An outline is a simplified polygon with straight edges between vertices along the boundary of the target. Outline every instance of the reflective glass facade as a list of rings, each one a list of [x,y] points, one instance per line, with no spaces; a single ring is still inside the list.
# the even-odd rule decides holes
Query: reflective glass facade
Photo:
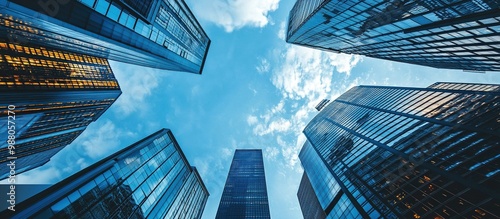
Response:
[[[15,169],[18,174],[42,165],[49,161],[51,157],[79,136],[89,124],[101,116],[121,94],[120,88],[106,59],[50,49],[45,47],[14,44],[0,40],[0,118],[2,122],[0,126],[0,135],[7,136],[9,120],[16,123],[12,124],[15,128],[15,154],[10,154],[6,143],[0,146],[0,180],[8,176],[9,168],[5,163],[11,162],[6,158],[10,156],[16,157],[16,165],[23,168]],[[9,112],[8,105],[16,107]]]
[[[327,106],[303,130],[308,140],[301,151],[299,157],[322,208],[328,218],[454,218],[458,217],[473,218],[500,218],[500,192],[497,185],[500,181],[500,175],[498,146],[500,137],[500,85],[448,83],[437,83],[425,88],[411,88],[372,86],[361,86],[352,88]]]
[[[328,0],[298,0],[289,14],[287,37],[287,42],[328,51],[365,55],[371,57],[427,66],[438,68],[459,69],[475,71],[500,71],[500,46],[499,42],[500,34],[500,3],[496,0],[456,0],[452,1],[438,0],[370,0],[366,1]]]
[[[165,218],[170,219],[201,218],[209,194],[195,167],[190,166],[174,137],[169,130],[163,129],[118,152],[75,174],[21,203],[15,209],[21,209],[12,214],[12,212],[3,212],[11,218],[104,218]]]
[[[264,166],[262,154],[262,150],[258,149],[237,149],[234,155],[220,202],[218,210],[216,215],[216,219],[227,219],[231,218],[236,219],[261,219],[270,218],[270,214],[269,207],[266,184]]]
[[[304,173],[302,177],[297,195],[303,216],[303,218],[312,219],[325,219],[326,217],[325,213],[318,200],[315,194],[314,190],[306,173]]]
[[[155,68],[189,72],[201,74],[210,43],[210,40],[197,21],[183,0],[150,0],[146,1],[128,0],[88,0],[44,1],[40,3],[36,1],[12,0],[0,0],[0,6],[1,32],[13,41],[19,41],[23,44],[32,44],[98,57]]]

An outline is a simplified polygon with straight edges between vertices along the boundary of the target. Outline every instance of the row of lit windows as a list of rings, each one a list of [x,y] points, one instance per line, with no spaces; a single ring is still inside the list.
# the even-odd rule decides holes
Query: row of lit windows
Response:
[[[16,72],[16,75],[22,76],[23,75],[30,75],[30,77],[44,78],[42,77],[51,78],[58,76],[49,75],[48,72],[58,71],[62,73],[67,77],[76,78],[82,78],[102,80],[115,80],[114,76],[110,68],[107,64],[101,66],[70,63],[63,61],[56,61],[23,57],[17,57],[8,55],[0,56],[0,64],[4,60],[6,61],[3,68],[9,68],[13,71],[21,71],[20,73]]]
[[[6,87],[13,88],[17,87],[22,88],[27,88],[26,86],[34,87],[32,89],[51,89],[62,88],[60,89],[69,88],[103,88],[118,89],[118,84],[114,81],[101,81],[79,80],[66,80],[60,79],[55,82],[9,82],[11,81],[4,82],[0,81],[0,87],[4,86]],[[69,83],[63,83],[67,81]]]
[[[16,45],[8,43],[0,42],[0,49],[13,51],[19,53],[29,54],[31,55],[47,57],[61,59],[67,61],[72,61],[85,63],[92,64],[97,64],[107,66],[108,64],[107,60],[103,58],[100,58],[86,55],[70,53],[62,51],[49,50],[43,47],[37,48],[19,45]]]
[[[29,22],[24,21],[20,19],[15,19],[14,21],[14,17],[10,15],[0,13],[0,26],[15,28],[15,29],[20,30],[31,33],[36,34],[40,34],[40,31],[37,29],[32,28],[29,24]]]
[[[71,77],[85,77],[91,79],[93,78],[98,79],[115,79],[111,73],[111,69],[106,65],[104,66],[86,65],[70,63],[65,61],[57,61],[38,59],[29,58],[23,57],[13,57],[9,55],[3,55],[8,65],[14,67],[14,69],[25,70],[23,71],[28,72],[30,68],[31,70],[37,73],[43,73],[47,70],[54,71],[59,71],[63,72],[67,74]],[[0,63],[4,59],[0,57]]]

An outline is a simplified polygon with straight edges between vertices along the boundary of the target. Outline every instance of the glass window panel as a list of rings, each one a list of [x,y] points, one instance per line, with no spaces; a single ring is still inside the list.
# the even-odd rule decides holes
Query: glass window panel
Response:
[[[110,4],[108,1],[109,0],[99,0],[97,3],[95,10],[104,15],[105,15]]]
[[[95,187],[96,187],[96,185],[94,181],[90,181],[90,182],[80,188],[79,190],[81,194],[85,194],[86,193]]]
[[[48,208],[46,209],[40,213],[34,216],[34,219],[41,219],[52,218],[54,214],[53,215],[52,211]]]
[[[65,208],[70,204],[69,200],[66,198],[64,198],[52,206],[51,207],[52,210],[56,213],[61,211]]]
[[[124,11],[121,13],[121,15],[119,19],[119,23],[123,25],[126,25],[127,20],[129,17],[129,13]]]
[[[105,180],[104,176],[102,174],[98,176],[95,178],[96,185],[97,184],[98,184]]]
[[[126,26],[131,29],[133,29],[137,19],[131,15],[130,15],[126,23]]]
[[[118,19],[120,15],[121,10],[120,6],[119,6],[114,3],[112,4],[111,4],[107,13],[107,16],[111,19],[115,21],[118,21]]]
[[[81,196],[79,192],[80,191],[76,191],[74,192],[68,196],[68,198],[72,203],[79,199]]]
[[[96,0],[81,0],[82,3],[92,8],[93,8],[95,1]]]

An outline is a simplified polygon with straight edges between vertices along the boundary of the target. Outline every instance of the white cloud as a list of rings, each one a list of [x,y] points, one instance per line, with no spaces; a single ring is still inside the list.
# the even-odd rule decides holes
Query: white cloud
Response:
[[[110,62],[114,73],[119,83],[122,93],[122,94],[112,106],[117,107],[119,115],[126,116],[135,112],[142,111],[148,104],[145,103],[145,99],[152,94],[153,89],[157,87],[159,78],[153,69],[119,63],[121,64],[119,65]]]
[[[351,69],[362,59],[358,55],[336,54],[332,54],[318,50],[293,45],[288,47],[281,55],[284,61],[281,65],[275,72],[272,78],[272,82],[277,88],[281,90],[285,98],[298,100],[306,98],[310,101],[319,99],[331,91],[331,81],[334,73],[333,68],[342,73],[350,74]]]
[[[251,115],[247,117],[247,121],[248,125],[252,125],[257,123],[258,121],[257,117],[255,116],[254,116]]]
[[[261,61],[260,65],[256,67],[256,69],[260,74],[269,72],[270,68],[270,64],[268,60],[266,59],[262,59],[259,61]]]
[[[306,139],[302,131],[309,121],[316,113],[315,107],[323,98],[333,99],[339,96],[340,92],[360,83],[357,79],[339,87],[334,86],[333,75],[341,73],[348,77],[352,69],[361,61],[361,57],[356,55],[340,54],[330,53],[314,49],[292,45],[287,45],[284,49],[277,53],[279,55],[270,60],[277,60],[270,66],[277,66],[272,69],[271,83],[282,93],[282,99],[275,105],[258,116],[259,120],[253,124],[253,133],[260,136],[269,135],[275,135],[279,151],[286,161],[285,165],[298,171],[298,155]],[[278,34],[280,38],[284,39],[285,29],[285,23],[281,23],[281,28]]]
[[[245,26],[256,27],[263,27],[272,22],[269,13],[278,10],[279,0],[198,0],[190,4],[197,17],[207,20],[216,24],[216,25],[224,27],[226,32],[231,32],[236,29],[239,29]]]
[[[278,118],[274,120],[267,124],[259,124],[255,126],[253,130],[254,134],[262,136],[264,135],[277,133],[281,132],[285,132],[289,130],[292,124],[291,122],[283,118]]]
[[[276,160],[277,157],[279,153],[279,151],[277,147],[266,147],[263,152],[264,157],[267,159],[272,160]]]
[[[89,125],[89,127],[72,144],[76,145],[81,147],[81,152],[93,159],[98,159],[110,154],[116,150],[120,145],[120,136],[124,135],[128,135],[131,133],[125,132],[117,128],[115,124],[109,120],[104,120],[102,121],[98,121]],[[85,164],[79,163],[80,167]]]
[[[228,158],[231,157],[234,151],[234,149],[226,148],[222,148],[221,151],[222,155],[224,158]]]
[[[285,40],[286,38],[286,24],[284,20],[283,22],[281,22],[279,31],[278,32],[278,36],[281,40]]]

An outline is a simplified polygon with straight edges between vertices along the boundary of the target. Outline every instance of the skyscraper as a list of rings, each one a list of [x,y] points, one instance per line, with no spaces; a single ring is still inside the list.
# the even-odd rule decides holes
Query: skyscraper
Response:
[[[500,57],[498,41],[500,34],[500,3],[496,0],[465,0],[447,1],[425,0],[377,0],[371,1],[297,0],[289,16],[287,35],[287,42],[328,51],[364,55],[371,57],[439,68],[458,69],[478,71],[500,71]]]
[[[262,154],[262,150],[258,149],[237,149],[234,154],[234,155],[223,192],[216,216],[216,219],[226,219],[230,218],[237,219],[243,219],[248,218],[259,219],[270,218],[270,214],[268,200],[263,159]]]
[[[201,218],[209,194],[195,167],[191,167],[170,130],[162,129],[122,150],[84,169],[23,202],[16,206],[16,212],[6,211],[2,215],[12,218],[117,218]]]
[[[5,164],[15,160],[17,174],[21,173],[40,166],[49,161],[51,157],[79,136],[91,122],[96,120],[111,106],[121,93],[119,86],[106,59],[50,49],[38,46],[30,46],[14,44],[0,40],[0,118],[2,122],[0,126],[0,135],[13,140],[12,144],[1,144],[0,149],[0,179],[4,179],[9,175],[10,167]],[[13,150],[8,149],[10,145],[14,146]]]
[[[37,45],[49,48],[114,60],[148,67],[196,73],[201,74],[210,43],[210,40],[183,0],[148,0],[144,1],[134,0],[69,0],[65,1],[47,0],[34,1],[16,0],[0,0],[0,37],[24,45]]]
[[[498,145],[499,141],[500,85],[448,83],[437,83],[425,88],[384,87],[380,86],[360,86],[352,88],[327,106],[310,122],[304,130],[307,140],[298,156],[327,218],[452,218],[456,217],[475,218],[496,218],[500,216],[500,205],[498,184],[500,176]]]

